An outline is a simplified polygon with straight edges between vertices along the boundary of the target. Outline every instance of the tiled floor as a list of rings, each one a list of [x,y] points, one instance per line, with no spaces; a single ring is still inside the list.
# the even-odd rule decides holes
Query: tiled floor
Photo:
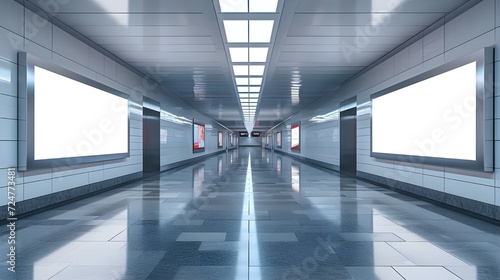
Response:
[[[19,220],[17,232],[17,279],[253,279],[354,279],[358,280],[389,279],[500,279],[500,227],[377,186],[303,164],[259,148],[241,148],[188,167],[167,173]],[[6,253],[0,253],[0,279],[15,279],[7,270]],[[3,225],[1,252],[8,252],[5,241],[7,229]]]

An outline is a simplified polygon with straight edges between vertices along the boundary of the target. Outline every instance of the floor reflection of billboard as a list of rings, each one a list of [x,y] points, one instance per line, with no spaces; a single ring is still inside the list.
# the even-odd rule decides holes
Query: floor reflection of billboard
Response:
[[[291,150],[294,151],[300,151],[300,124],[295,124],[291,126]]]
[[[292,187],[293,191],[298,192],[300,191],[300,166],[292,164],[291,167],[291,175]]]
[[[222,157],[219,157],[218,160],[218,174],[219,176],[222,175],[223,167],[223,161]]]
[[[193,191],[194,197],[198,197],[203,193],[204,185],[204,166],[200,166],[193,168]]]
[[[276,164],[277,175],[280,176],[281,176],[282,160],[282,158],[281,157],[277,157]]]

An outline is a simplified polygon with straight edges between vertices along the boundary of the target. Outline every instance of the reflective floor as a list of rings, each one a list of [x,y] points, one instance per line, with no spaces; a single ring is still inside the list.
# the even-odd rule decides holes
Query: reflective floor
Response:
[[[16,275],[7,271],[6,254],[1,253],[0,279],[188,279],[408,279],[500,279],[500,227],[483,221],[364,182],[297,162],[287,157],[257,148],[241,148],[192,166],[169,172],[23,219],[18,221]],[[0,233],[4,241],[8,229],[3,225]],[[6,242],[2,242],[1,252],[7,252]]]

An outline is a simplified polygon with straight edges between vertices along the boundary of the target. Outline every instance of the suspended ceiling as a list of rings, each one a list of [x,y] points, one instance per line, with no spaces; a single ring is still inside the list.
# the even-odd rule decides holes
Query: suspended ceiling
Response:
[[[252,15],[253,19],[274,20],[271,42],[262,46],[269,47],[260,95],[256,112],[254,131],[265,131],[294,114],[321,96],[338,88],[341,84],[440,19],[471,1],[460,0],[278,0],[276,13],[257,13]],[[246,13],[222,13],[219,0],[119,0],[113,1],[91,0],[66,0],[55,9],[40,6],[55,18],[102,47],[139,71],[151,76],[170,92],[178,96],[205,114],[233,130],[245,130],[229,50],[230,44],[225,33],[223,20],[241,19]],[[220,0],[235,5],[244,0]],[[31,0],[36,5],[41,1]]]

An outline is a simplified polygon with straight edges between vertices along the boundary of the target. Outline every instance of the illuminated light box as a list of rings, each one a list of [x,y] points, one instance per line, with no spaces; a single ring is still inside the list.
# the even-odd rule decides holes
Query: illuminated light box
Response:
[[[296,152],[300,152],[300,123],[295,124],[291,125],[291,150]]]
[[[282,146],[281,141],[282,143],[282,135],[281,131],[280,131],[276,133],[276,147],[281,148]]]
[[[493,51],[490,47],[463,57],[374,94],[371,97],[371,157],[418,163],[431,164],[488,171],[493,171]]]
[[[223,146],[223,132],[219,131],[218,134],[218,148],[222,148]]]
[[[202,152],[206,151],[205,150],[205,125],[193,121],[193,153]]]
[[[21,51],[19,55],[19,115],[18,166],[19,170],[28,170],[46,168],[57,168],[86,163],[126,158],[129,154],[129,97],[121,92],[59,66],[35,57]]]

